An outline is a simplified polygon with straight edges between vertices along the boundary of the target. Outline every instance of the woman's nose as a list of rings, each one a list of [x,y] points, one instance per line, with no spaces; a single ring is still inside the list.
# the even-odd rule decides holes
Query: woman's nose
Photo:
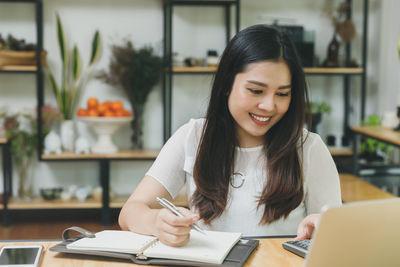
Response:
[[[275,101],[273,96],[264,96],[266,97],[262,98],[258,105],[258,108],[269,112],[274,110],[275,108]]]

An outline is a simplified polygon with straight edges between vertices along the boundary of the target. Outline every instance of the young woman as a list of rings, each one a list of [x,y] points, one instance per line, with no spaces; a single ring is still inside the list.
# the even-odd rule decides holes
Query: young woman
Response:
[[[276,29],[263,25],[255,25],[241,31],[233,38],[224,51],[213,84],[209,106],[205,119],[193,119],[177,130],[164,146],[153,165],[122,208],[119,219],[121,229],[157,236],[164,243],[173,246],[181,246],[187,243],[190,237],[190,225],[195,222],[207,230],[240,232],[247,236],[284,235],[297,234],[297,239],[309,238],[318,220],[318,214],[323,205],[341,205],[341,196],[337,170],[328,150],[319,136],[304,129],[305,119],[305,109],[308,99],[305,77],[294,47],[287,35]],[[162,197],[172,200],[186,183],[190,202],[190,210],[180,209],[187,216],[182,218],[161,207],[155,197]]]

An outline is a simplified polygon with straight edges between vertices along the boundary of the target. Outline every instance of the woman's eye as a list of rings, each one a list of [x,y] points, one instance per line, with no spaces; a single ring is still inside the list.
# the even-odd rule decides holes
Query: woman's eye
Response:
[[[264,91],[260,90],[247,88],[247,91],[248,89],[251,93],[256,94],[260,94]]]
[[[281,97],[289,96],[289,93],[277,93],[278,96],[283,96]]]

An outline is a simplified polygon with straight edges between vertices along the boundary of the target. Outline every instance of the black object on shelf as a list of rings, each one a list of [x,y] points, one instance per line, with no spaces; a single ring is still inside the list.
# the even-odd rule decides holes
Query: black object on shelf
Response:
[[[333,135],[328,135],[327,138],[327,145],[330,146],[335,146],[336,144],[336,137]]]

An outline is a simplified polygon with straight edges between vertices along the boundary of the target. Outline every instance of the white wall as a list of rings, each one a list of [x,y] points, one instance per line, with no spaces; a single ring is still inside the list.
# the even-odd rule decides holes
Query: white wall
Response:
[[[133,41],[135,46],[151,44],[162,54],[162,0],[44,0],[44,45],[49,54],[47,58],[52,69],[59,70],[60,58],[56,39],[55,12],[61,15],[68,41],[78,45],[85,64],[89,56],[91,36],[96,28],[100,30],[103,42],[103,55],[98,65],[99,69],[108,67],[110,52],[110,46],[127,38]],[[400,30],[398,11],[400,3],[395,0],[370,0],[370,17],[368,43],[368,81],[367,114],[374,113],[382,114],[385,109],[395,110],[395,96],[400,94],[399,62],[395,48]],[[322,11],[325,1],[307,0],[298,1],[258,0],[243,0],[241,4],[241,28],[258,23],[269,23],[272,18],[291,18],[292,23],[304,25],[306,29],[315,31],[316,53],[321,61],[325,58],[327,45],[331,39],[333,30],[329,20]],[[173,44],[174,50],[185,56],[203,57],[208,49],[215,49],[221,54],[225,44],[223,9],[208,7],[176,7],[174,11],[173,24],[174,35]],[[174,75],[173,88],[172,130],[175,130],[190,118],[202,116],[206,108],[212,79],[212,75]],[[66,186],[72,183],[98,185],[98,164],[91,162],[42,162],[37,164],[34,174],[35,180],[35,189],[57,185]],[[342,78],[336,77],[308,77],[312,99],[328,101],[333,107],[333,112],[325,117],[319,128],[322,136],[333,134],[340,136],[342,132],[343,102]],[[31,42],[35,42],[33,7],[29,4],[0,3],[0,32],[4,35],[10,33],[20,38],[24,37]],[[0,105],[8,104],[16,109],[26,106],[36,106],[35,76],[2,74],[0,78]],[[111,163],[111,185],[117,193],[129,194],[151,164],[151,161],[120,161]],[[145,148],[160,148],[162,144],[162,123],[161,89],[158,85],[149,97],[145,113]],[[82,98],[82,106],[88,97],[97,96],[102,101],[108,99],[124,99],[123,93],[119,90],[95,80],[88,85]],[[361,51],[362,1],[354,0],[354,18],[357,34],[353,44],[352,56],[360,61]],[[355,108],[350,115],[351,123],[359,123],[359,105],[360,78],[352,78],[351,101]],[[127,126],[116,134],[115,141],[122,147],[129,147],[131,131]],[[93,134],[79,124],[80,133],[88,137],[93,141]],[[55,102],[46,84],[46,102]]]

